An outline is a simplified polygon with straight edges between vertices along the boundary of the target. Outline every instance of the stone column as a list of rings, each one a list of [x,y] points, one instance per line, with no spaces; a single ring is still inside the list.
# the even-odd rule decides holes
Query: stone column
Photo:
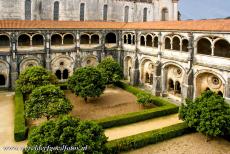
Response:
[[[16,84],[15,83],[16,80],[18,79],[19,71],[17,59],[18,59],[17,56],[18,58],[17,53],[17,35],[16,33],[12,33],[11,36],[11,41],[10,39],[11,43],[11,62],[10,66],[11,64],[10,73],[10,86],[8,86],[12,89],[15,89]]]
[[[139,83],[140,74],[139,65],[138,54],[139,50],[138,46],[139,48],[139,44],[140,36],[139,34],[136,30],[135,32],[136,37],[135,42],[135,54],[133,67],[131,71],[132,72],[131,75],[131,84],[134,85],[138,85]]]
[[[105,30],[102,30],[101,37],[100,42],[101,40],[101,50],[100,61],[104,59],[105,57],[105,36],[106,34]]]
[[[158,37],[158,51],[157,56],[158,58],[156,64],[154,65],[153,80],[153,88],[152,90],[154,95],[159,96],[160,96],[161,92],[161,52],[162,40],[162,36],[161,32],[159,32]]]
[[[73,32],[75,33],[75,39],[76,37],[75,42],[75,47],[76,55],[75,59],[77,59],[75,61],[74,70],[79,67],[81,67],[81,61],[80,56],[81,58],[80,47],[80,32],[78,31]]]
[[[46,59],[46,69],[51,71],[51,57],[50,53],[51,49],[51,34],[48,32],[46,32],[45,35],[45,45]]]
[[[194,89],[194,82],[193,84],[194,76],[193,68],[194,52],[194,38],[192,33],[189,33],[189,43],[188,47],[189,57],[187,61],[188,63],[188,70],[187,68],[186,73],[184,77],[184,81],[182,87],[182,100],[183,102],[186,98],[190,99],[193,99]]]
[[[117,50],[118,54],[118,59],[117,59],[119,64],[120,64],[121,67],[123,67],[123,61],[121,55],[122,49],[123,47],[122,46],[123,42],[122,39],[123,41],[122,36],[122,31],[119,31],[118,33],[118,37],[117,42],[118,40],[118,46]]]

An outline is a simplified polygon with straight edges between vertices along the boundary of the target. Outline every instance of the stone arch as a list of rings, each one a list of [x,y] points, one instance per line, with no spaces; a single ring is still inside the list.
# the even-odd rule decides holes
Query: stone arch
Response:
[[[51,38],[51,45],[59,45],[57,46],[62,45],[62,39],[63,41],[62,36],[63,35],[56,33],[52,35]]]
[[[181,39],[179,36],[174,36],[172,39],[172,44],[173,50],[176,50],[180,51]]]
[[[188,52],[188,48],[189,42],[187,39],[183,39],[182,42],[182,51],[187,52]]]
[[[110,32],[106,34],[105,39],[105,43],[109,43],[114,44],[117,42],[116,38],[116,34],[112,32]]]
[[[10,48],[10,39],[8,35],[2,34],[4,35],[0,35],[0,48]]]
[[[9,79],[10,67],[9,63],[5,62],[7,61],[1,60],[0,61],[0,77],[1,75],[0,80],[1,80],[0,83],[1,81],[0,87],[4,87],[5,88],[9,87]]]
[[[213,91],[217,93],[219,92],[223,92],[221,93],[224,94],[224,86],[226,82],[223,77],[219,74],[213,71],[209,70],[201,70],[196,73],[194,77],[195,89],[195,97],[197,97],[198,96],[208,88]]]
[[[32,36],[32,46],[43,46],[44,44],[44,36],[40,34],[36,34]]]
[[[27,68],[33,66],[39,66],[40,64],[40,60],[36,57],[27,57],[25,58],[21,61],[19,67],[21,73],[23,71]]]
[[[230,58],[230,44],[227,40],[223,39],[219,39],[215,41],[214,42],[214,56],[218,56],[223,57]]]
[[[167,37],[165,37],[165,49],[169,49],[170,51],[171,47],[171,38]]]
[[[124,59],[124,75],[125,79],[127,79],[130,83],[131,79],[133,66],[133,58],[130,56],[126,56]]]
[[[80,44],[89,44],[90,40],[90,36],[86,34],[82,34],[80,37]]]
[[[212,48],[211,50],[212,42],[209,38],[205,37],[202,38],[200,38],[197,42],[197,53],[200,54],[211,55],[212,53]]]
[[[186,73],[185,69],[180,65],[176,63],[172,62],[167,62],[162,65],[162,69],[163,73],[162,72],[163,84],[163,90],[167,95],[171,96],[175,96],[180,98],[182,97],[181,90],[181,86],[183,82],[184,78],[184,77]]]
[[[68,75],[68,77],[72,75],[74,70],[74,62],[73,58],[70,57],[65,55],[62,55],[58,56],[53,59],[52,58],[51,65],[51,69],[54,74],[59,75],[61,71],[61,76],[59,76],[60,79],[59,80],[63,81],[67,80],[65,75],[67,75],[64,73],[67,73],[66,70],[68,70]],[[57,74],[55,73],[59,72],[59,74]]]
[[[158,48],[158,36],[154,36],[153,40],[153,44],[155,48]]]
[[[74,35],[69,33],[68,33],[64,35],[63,38],[63,44],[66,45],[73,45],[74,43]]]
[[[91,36],[91,44],[99,44],[100,42],[100,38],[98,34],[94,34],[92,35]]]
[[[146,43],[145,36],[142,35],[140,38],[140,44],[141,46],[145,46]]]
[[[92,55],[91,55],[89,56],[88,56],[84,58],[83,58],[82,62],[82,66],[84,67],[89,66],[97,66],[98,62],[98,58],[96,56]]]
[[[23,46],[21,47],[26,46],[30,46],[31,44],[31,36],[27,34],[21,34],[18,38],[18,46]]]
[[[154,69],[154,65],[153,61],[147,58],[143,58],[141,61],[140,70],[140,80],[142,84],[148,85],[152,85],[153,83],[153,78],[151,78],[153,75]]]
[[[146,37],[146,46],[152,47],[153,45],[153,36],[148,34]]]

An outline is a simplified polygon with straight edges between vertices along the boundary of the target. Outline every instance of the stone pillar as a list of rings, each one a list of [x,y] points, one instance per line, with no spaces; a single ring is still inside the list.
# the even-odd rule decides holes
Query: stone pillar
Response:
[[[136,37],[135,42],[135,52],[134,63],[131,75],[131,84],[134,85],[138,85],[139,83],[140,74],[139,65],[138,54],[139,50],[138,46],[139,48],[139,44],[140,36],[139,34],[136,30],[135,32]]]
[[[121,67],[123,67],[123,61],[121,57],[121,54],[123,46],[123,42],[122,39],[123,41],[122,36],[122,31],[119,31],[118,34],[118,40],[117,38],[118,44],[118,49],[117,47],[118,56],[117,54],[118,59],[117,59],[119,64],[120,64]]]
[[[188,61],[188,70],[187,70],[185,75],[184,77],[184,81],[182,87],[182,100],[183,102],[186,98],[190,99],[193,99],[194,91],[194,82],[193,84],[194,78],[193,66],[194,52],[194,38],[192,33],[189,33],[189,43],[188,47],[189,57],[187,61]]]
[[[79,67],[81,67],[81,61],[80,56],[81,58],[80,47],[80,32],[78,31],[73,32],[75,33],[75,39],[76,37],[75,42],[75,47],[76,55],[75,59],[77,59],[75,61],[74,70]]]
[[[105,57],[105,37],[106,33],[105,30],[102,30],[101,37],[100,42],[101,40],[101,52],[100,61],[104,59]]]
[[[19,72],[17,58],[18,60],[17,55],[17,37],[16,33],[12,33],[11,38],[11,62],[10,66],[11,64],[10,75],[10,87],[11,89],[15,89],[16,85],[15,82],[18,78]]]
[[[161,92],[161,53],[162,55],[161,51],[162,47],[161,49],[162,45],[162,35],[160,31],[158,34],[158,46],[157,61],[154,67],[154,70],[153,75],[154,73],[153,80],[153,88],[152,90],[154,95],[159,96],[160,96]]]
[[[46,34],[45,32],[45,44],[46,58],[46,69],[51,71],[51,57],[50,53],[51,47],[51,35],[48,31]]]

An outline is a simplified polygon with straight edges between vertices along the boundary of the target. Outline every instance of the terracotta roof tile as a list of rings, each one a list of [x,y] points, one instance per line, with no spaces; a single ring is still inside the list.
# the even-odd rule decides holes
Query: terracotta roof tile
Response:
[[[166,21],[144,22],[131,22],[127,23],[121,22],[109,22],[87,21],[83,22],[77,21],[55,21],[45,20],[39,21],[7,20],[0,20],[0,29],[135,29],[140,30],[138,29],[160,30],[177,30],[190,31],[188,30],[197,31],[219,31],[230,32],[230,20],[224,19],[218,19],[214,20],[200,20],[178,21]]]

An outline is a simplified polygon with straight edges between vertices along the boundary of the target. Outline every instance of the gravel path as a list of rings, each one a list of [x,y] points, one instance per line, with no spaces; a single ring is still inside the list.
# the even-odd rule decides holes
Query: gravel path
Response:
[[[109,141],[112,140],[121,138],[137,134],[153,130],[161,128],[182,122],[182,121],[178,119],[178,114],[174,114],[170,115],[152,119],[127,125],[108,129],[105,130],[105,135],[110,138],[108,139]]]
[[[206,138],[204,135],[197,133],[193,133],[195,134],[190,134],[175,138],[156,144],[150,145],[143,148],[128,152],[122,154],[230,154],[230,142],[227,141],[221,138],[217,138],[208,142],[206,142]]]
[[[13,99],[14,93],[10,92],[0,92],[0,154],[20,154],[23,152],[19,150],[4,151],[2,148],[8,146],[20,147],[24,147],[26,145],[26,141],[20,142],[15,142],[14,139],[14,110]]]

